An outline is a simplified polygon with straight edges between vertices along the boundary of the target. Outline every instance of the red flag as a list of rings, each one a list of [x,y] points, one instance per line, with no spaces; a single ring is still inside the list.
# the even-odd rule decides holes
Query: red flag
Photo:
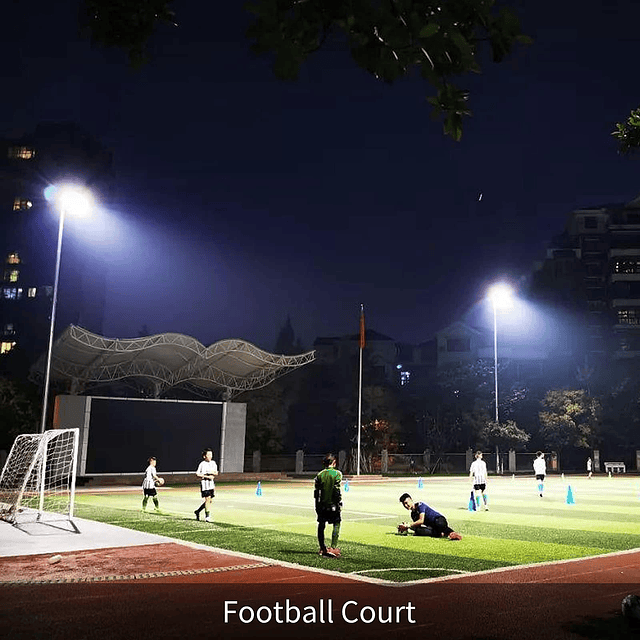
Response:
[[[364,306],[361,304],[360,324],[359,345],[360,349],[365,349],[365,325],[364,310]]]

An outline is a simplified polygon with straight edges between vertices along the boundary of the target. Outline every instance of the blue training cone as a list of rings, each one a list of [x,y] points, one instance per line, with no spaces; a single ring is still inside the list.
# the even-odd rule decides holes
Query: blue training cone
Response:
[[[423,479],[420,477],[418,481],[418,485],[417,485],[419,489],[422,489],[423,487]]]
[[[344,484],[344,491],[347,492],[348,492],[350,487],[349,486],[349,482],[347,479]]]
[[[573,493],[570,485],[569,484],[567,493],[566,502],[568,504],[575,504],[574,499]]]
[[[257,497],[262,495],[261,483],[262,482],[258,481],[256,492]]]
[[[476,511],[477,509],[473,490],[471,490],[468,508],[469,511]]]

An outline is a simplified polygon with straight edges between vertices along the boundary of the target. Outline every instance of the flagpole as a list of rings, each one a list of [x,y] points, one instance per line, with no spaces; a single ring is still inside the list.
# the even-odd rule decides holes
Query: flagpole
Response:
[[[357,444],[357,475],[360,476],[361,464],[361,437],[362,415],[362,380],[363,358],[363,351],[365,344],[364,306],[361,304],[360,326],[359,345],[359,383],[358,406],[358,421]]]
[[[360,476],[361,452],[361,438],[362,394],[362,372],[363,350],[361,347],[359,353],[359,388],[358,411],[358,426],[357,449],[357,475]]]

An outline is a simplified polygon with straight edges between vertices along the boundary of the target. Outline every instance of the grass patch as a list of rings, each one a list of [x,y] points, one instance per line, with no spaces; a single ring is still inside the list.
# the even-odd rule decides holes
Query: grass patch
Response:
[[[548,480],[543,500],[538,495],[532,478],[493,478],[489,480],[490,512],[469,512],[466,507],[469,493],[468,478],[427,478],[422,489],[417,489],[414,478],[371,484],[353,482],[345,496],[340,542],[343,554],[339,560],[321,558],[317,552],[316,527],[312,496],[312,482],[263,482],[261,496],[256,496],[254,483],[219,484],[214,502],[214,524],[196,521],[192,511],[200,502],[197,488],[163,487],[159,492],[163,515],[141,512],[141,492],[77,492],[76,513],[80,517],[200,544],[296,564],[402,582],[496,568],[591,556],[640,547],[640,517],[638,513],[638,480],[634,478],[553,479]],[[395,535],[396,524],[410,516],[397,500],[404,490],[444,513],[452,527],[464,535],[461,541]],[[567,482],[571,482],[576,504],[566,505]],[[327,526],[326,535],[329,541],[331,526]]]

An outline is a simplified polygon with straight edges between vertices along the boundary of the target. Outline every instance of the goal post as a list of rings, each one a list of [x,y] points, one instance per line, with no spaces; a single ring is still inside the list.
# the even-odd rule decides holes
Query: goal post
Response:
[[[72,522],[74,507],[79,433],[77,429],[55,429],[36,434],[22,434],[16,438],[0,475],[0,518],[16,525],[27,522],[39,521],[50,522],[58,520],[67,520]]]

